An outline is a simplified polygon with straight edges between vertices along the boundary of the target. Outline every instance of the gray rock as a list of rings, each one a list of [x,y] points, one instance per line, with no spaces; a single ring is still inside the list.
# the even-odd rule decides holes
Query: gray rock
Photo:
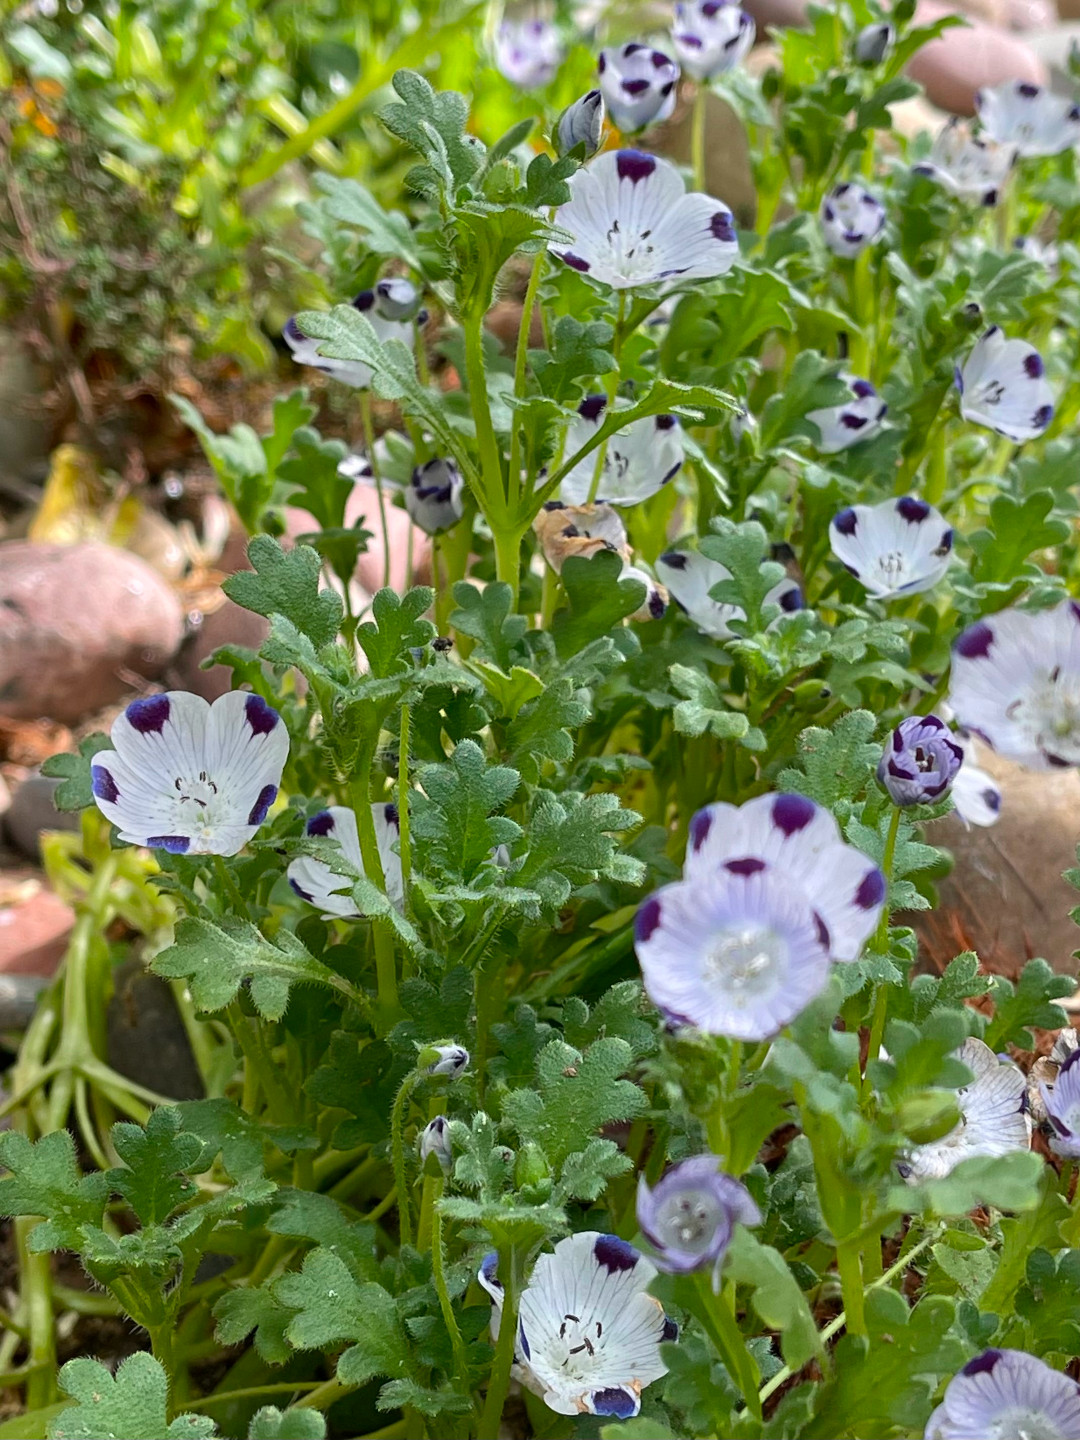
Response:
[[[146,969],[139,959],[129,959],[115,971],[115,990],[108,1006],[106,1018],[106,1044],[108,1063],[120,1074],[147,1088],[176,1100],[203,1098],[204,1088],[185,1028],[168,983]]]
[[[52,800],[60,782],[33,771],[17,786],[3,822],[4,833],[12,845],[25,857],[32,860],[39,859],[41,832],[51,830],[76,831],[81,827],[78,812],[58,812]]]

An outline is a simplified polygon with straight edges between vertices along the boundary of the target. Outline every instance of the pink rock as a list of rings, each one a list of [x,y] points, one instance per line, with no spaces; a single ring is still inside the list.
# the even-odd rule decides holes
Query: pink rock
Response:
[[[1045,65],[1028,45],[1004,30],[976,21],[963,28],[954,28],[921,49],[908,64],[908,73],[925,87],[928,99],[940,108],[962,115],[974,114],[974,96],[979,89],[1014,80],[1038,84],[1047,84],[1048,75]],[[917,23],[928,23],[955,13],[955,9],[932,0],[923,0],[916,12]]]
[[[415,582],[430,571],[430,539],[412,524],[404,510],[392,504],[384,489],[390,548],[390,586],[396,590],[404,591],[408,566],[407,558],[410,535],[413,548],[413,576]],[[355,577],[367,592],[372,593],[384,585],[382,535],[377,494],[373,486],[356,484],[346,504],[345,521],[350,526],[363,517],[365,528],[373,533],[367,553],[359,556]],[[319,528],[307,512],[287,505],[284,510],[287,533],[291,539]]]
[[[183,613],[172,588],[142,560],[125,551],[98,542],[70,545],[18,541],[0,545],[0,716],[21,720],[45,716],[69,724],[120,699],[138,681],[158,677],[183,637]]]
[[[74,912],[51,892],[43,888],[34,889],[32,880],[25,887],[29,892],[25,898],[14,897],[13,903],[0,905],[0,974],[24,974],[51,977],[63,958],[74,922]]]

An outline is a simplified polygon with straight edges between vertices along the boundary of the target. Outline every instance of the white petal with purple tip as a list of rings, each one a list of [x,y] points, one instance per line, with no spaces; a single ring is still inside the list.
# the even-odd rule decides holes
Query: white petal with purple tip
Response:
[[[570,267],[596,281],[622,290],[668,280],[710,278],[728,272],[739,253],[730,210],[722,202],[697,192],[688,194],[677,168],[665,160],[633,150],[604,152],[570,179],[571,200],[557,211],[554,224],[573,237],[569,244],[555,240],[548,248]]]
[[[632,506],[648,499],[674,478],[683,463],[682,429],[675,415],[662,415],[641,418],[608,438],[595,503]],[[607,397],[601,394],[587,397],[579,406],[577,415],[568,426],[563,453],[570,457],[594,436],[607,417]],[[597,453],[594,449],[564,477],[559,494],[565,504],[579,506],[587,502],[596,470]]]
[[[1014,148],[1021,157],[1039,157],[1057,154],[1080,143],[1080,107],[1071,97],[1058,95],[1046,88],[1028,82],[1011,81],[977,91],[975,99],[976,110],[985,132],[994,141]]]
[[[278,715],[260,696],[236,690],[218,698],[212,706],[195,694],[174,691],[133,702],[115,720],[110,733],[114,750],[98,752],[91,760],[92,789],[99,809],[118,827],[121,840],[177,853],[233,855],[255,834],[275,800],[289,748],[288,734]]]
[[[914,173],[928,176],[952,194],[986,205],[996,204],[1014,159],[1015,149],[972,134],[970,123],[953,116],[934,139],[929,161],[917,163],[913,168]]]
[[[953,530],[934,507],[912,495],[871,505],[857,505],[840,512],[830,524],[829,537],[833,553],[871,595],[882,598],[919,593],[933,587],[944,577],[952,558]]]
[[[1003,793],[994,778],[976,763],[976,742],[967,731],[954,732],[954,738],[963,750],[964,756],[960,770],[953,782],[951,794],[956,814],[966,826],[989,827],[1000,819]]]
[[[631,42],[602,50],[598,59],[598,82],[612,123],[625,133],[633,133],[671,117],[676,101],[676,86],[680,73],[678,65],[662,52],[638,42]]]
[[[753,18],[729,0],[677,0],[671,34],[673,48],[685,72],[697,81],[708,80],[725,73],[739,65],[753,46],[756,31]]]
[[[990,1349],[973,1358],[948,1383],[941,1404],[930,1414],[923,1440],[1080,1440],[1080,1386],[1073,1379],[1023,1351]]]
[[[322,355],[319,350],[324,341],[307,337],[299,328],[295,317],[290,317],[281,333],[296,363],[318,369],[332,378],[355,389],[367,389],[371,383],[374,372],[363,362],[338,359]],[[415,288],[407,280],[393,280],[379,284],[392,286],[383,296],[377,289],[362,292],[350,303],[367,317],[380,341],[398,340],[411,347],[414,341],[415,329],[413,322],[390,317],[397,314],[403,292],[401,287],[406,286],[416,295]]]
[[[820,217],[824,238],[830,250],[840,258],[854,258],[882,232],[886,218],[884,205],[861,185],[844,182],[833,187],[821,202]]]
[[[851,399],[839,405],[809,411],[806,418],[816,426],[820,436],[816,446],[822,454],[837,453],[873,437],[881,429],[888,406],[882,401],[875,388],[869,381],[849,376],[841,376],[851,391]]]
[[[292,888],[303,900],[319,909],[324,919],[357,917],[361,913],[351,895],[353,883],[347,876],[337,874],[324,862],[311,856],[299,856],[290,863],[287,873]],[[388,899],[399,909],[403,902],[403,883],[400,857],[393,848],[400,836],[396,808],[387,803],[376,803],[371,806],[379,855]],[[324,837],[339,847],[344,857],[361,876],[365,874],[355,813],[347,807],[333,806],[311,818],[305,831],[308,835]]]
[[[732,638],[731,622],[745,620],[745,613],[740,606],[712,599],[710,592],[720,583],[732,578],[729,570],[722,564],[694,550],[670,550],[658,557],[655,566],[658,576],[668,591],[702,633],[720,640]],[[779,605],[783,612],[789,613],[802,608],[802,595],[798,583],[786,576],[766,594],[766,603]]]
[[[1044,364],[1037,350],[1026,341],[1006,338],[1000,327],[993,326],[979,339],[958,374],[957,381],[961,396],[960,409],[963,418],[991,429],[1018,443],[1034,438],[1043,433],[1053,417],[1054,394],[1045,376]]]

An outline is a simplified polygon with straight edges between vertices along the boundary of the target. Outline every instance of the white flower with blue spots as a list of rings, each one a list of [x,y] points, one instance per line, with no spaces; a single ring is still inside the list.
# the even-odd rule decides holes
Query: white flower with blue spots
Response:
[[[976,343],[963,366],[956,369],[956,381],[960,394],[960,412],[964,419],[991,429],[1017,443],[1037,437],[1046,430],[1054,414],[1054,394],[1045,376],[1044,363],[1038,351],[1026,341],[1006,338],[1000,327],[992,326]]]
[[[973,134],[969,122],[952,117],[935,138],[929,160],[912,166],[914,174],[927,176],[956,196],[990,206],[996,204],[1014,160],[1014,148]]]
[[[752,48],[755,37],[755,23],[752,17],[729,0],[677,0],[671,34],[672,45],[684,71],[697,81],[707,81],[727,72],[739,65]]]
[[[660,1343],[677,1339],[678,1329],[646,1289],[657,1273],[655,1266],[628,1243],[615,1236],[588,1230],[559,1241],[552,1252],[541,1255],[521,1296],[513,1372],[516,1379],[543,1399],[548,1408],[565,1415],[587,1414],[626,1420],[639,1413],[642,1390],[668,1372],[660,1354]],[[493,1300],[492,1333],[498,1337],[505,1292],[497,1274],[497,1255],[487,1256],[477,1278]]]
[[[555,76],[563,60],[563,50],[555,25],[540,19],[504,20],[498,30],[495,45],[495,64],[500,73],[515,86],[526,91],[546,86]]]
[[[1080,1048],[1073,1048],[1061,1064],[1053,1084],[1040,1083],[1040,1091],[1046,1115],[1052,1130],[1050,1145],[1058,1155],[1071,1160],[1080,1159]]]
[[[1000,819],[1003,793],[994,778],[976,763],[974,738],[966,731],[961,729],[954,732],[953,738],[963,751],[963,760],[959,771],[953,782],[951,795],[956,813],[965,826],[990,827]]]
[[[745,620],[745,612],[738,605],[713,599],[711,593],[716,586],[732,577],[727,567],[697,551],[686,549],[674,549],[659,555],[655,566],[658,576],[671,596],[703,634],[719,640],[730,639],[734,633],[730,623]],[[802,592],[796,581],[786,576],[764,597],[767,604],[777,604],[783,613],[792,613],[803,608]]]
[[[884,599],[923,592],[935,586],[945,575],[952,557],[953,531],[935,507],[912,495],[871,505],[856,505],[837,513],[829,527],[830,548],[846,569],[874,597]]]
[[[1080,106],[1072,98],[1058,95],[1043,87],[1029,82],[1011,81],[978,91],[975,98],[975,108],[986,134],[996,143],[1013,147],[1020,157],[1029,158],[1055,155],[1080,143]]]
[[[380,341],[397,340],[411,347],[415,337],[415,323],[423,324],[427,316],[419,307],[420,293],[410,281],[402,278],[393,278],[379,282],[375,289],[363,291],[351,302],[354,308],[367,317]],[[361,361],[337,359],[320,354],[320,347],[326,342],[305,336],[294,315],[287,322],[281,333],[296,363],[318,369],[331,378],[356,389],[369,389],[373,376],[371,368]]]
[[[93,793],[98,808],[118,828],[121,841],[175,853],[234,855],[256,834],[277,796],[290,740],[278,713],[256,694],[233,690],[211,704],[195,694],[172,691],[132,702],[115,720],[110,733],[113,749],[95,753],[90,764]]]
[[[334,872],[328,864],[311,856],[299,856],[289,864],[287,874],[291,887],[300,898],[319,909],[324,919],[357,917],[361,914],[352,896],[353,882],[348,877]],[[379,856],[383,871],[387,898],[400,909],[403,903],[403,884],[401,860],[394,847],[399,837],[399,818],[396,806],[390,803],[374,803],[371,807]],[[306,835],[325,838],[339,848],[345,860],[361,875],[365,874],[355,813],[347,807],[333,806],[311,817],[306,826]]]
[[[597,504],[626,506],[638,504],[654,495],[678,473],[684,458],[682,429],[675,415],[658,415],[639,419],[609,437],[606,445],[596,499]],[[606,418],[608,399],[603,393],[585,397],[567,430],[564,453],[570,457],[595,435]],[[586,504],[596,471],[597,453],[594,449],[563,478],[559,497],[565,505],[582,506]]]
[[[726,273],[739,255],[731,211],[720,201],[699,192],[687,193],[680,171],[670,162],[636,150],[605,151],[570,179],[571,199],[556,212],[554,226],[572,237],[569,243],[556,239],[549,244],[550,252],[587,278],[617,289],[630,289],[668,281],[710,278]]]
[[[635,947],[649,997],[671,1025],[753,1042],[768,1039],[796,1017],[826,986],[831,961],[854,961],[878,923],[886,893],[885,878],[871,859],[842,840],[836,821],[826,810],[799,794],[763,795],[736,807],[722,802],[707,806],[692,817],[682,881],[662,887],[641,904],[635,922]]]
[[[1080,1384],[1034,1356],[1016,1350],[988,1349],[968,1362],[947,1384],[941,1404],[930,1414],[923,1440],[1080,1440]]]
[[[415,467],[404,493],[405,507],[411,521],[427,534],[432,536],[451,528],[460,520],[464,512],[463,496],[464,480],[456,463],[452,458],[435,457]]]
[[[823,199],[820,210],[820,219],[825,240],[830,250],[840,258],[854,258],[880,235],[886,223],[886,212],[881,202],[863,186],[849,182],[841,182],[833,187]]]
[[[634,133],[670,118],[676,104],[676,86],[680,73],[679,66],[664,53],[638,42],[631,42],[602,50],[598,58],[598,81],[612,124],[625,133]]]
[[[806,418],[816,426],[819,433],[817,448],[823,454],[838,453],[871,438],[881,430],[888,405],[881,399],[872,383],[864,379],[845,375],[840,377],[849,387],[851,398],[841,404],[807,412]]]

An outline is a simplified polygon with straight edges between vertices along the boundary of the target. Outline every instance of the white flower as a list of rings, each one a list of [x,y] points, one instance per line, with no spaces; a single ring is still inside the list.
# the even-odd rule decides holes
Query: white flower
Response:
[[[336,359],[319,354],[324,341],[307,337],[300,329],[295,317],[290,317],[281,333],[297,363],[318,369],[332,378],[353,388],[364,389],[370,387],[373,371],[362,361]],[[383,281],[375,289],[362,292],[351,302],[354,308],[367,316],[380,341],[399,340],[411,347],[414,340],[414,323],[395,318],[400,308],[400,286],[407,286],[415,293],[415,288],[406,280]],[[387,295],[383,296],[382,289],[387,286],[392,287]]]
[[[973,624],[954,643],[949,702],[959,724],[986,741],[995,751],[1034,770],[1080,765],[1080,606],[1067,600],[1053,608],[1034,613],[1008,608]]]
[[[991,775],[975,763],[975,740],[966,730],[957,730],[952,737],[965,753],[960,770],[953,782],[951,793],[956,814],[966,826],[989,827],[1000,819],[1002,800],[1001,790]]]
[[[934,507],[912,495],[871,505],[857,505],[839,512],[830,523],[829,536],[832,552],[873,597],[885,598],[922,592],[936,585],[947,571],[952,554],[953,531]]]
[[[1017,1350],[988,1349],[968,1362],[948,1383],[941,1404],[930,1414],[923,1440],[1077,1440],[1080,1435],[1080,1384],[1034,1356]]]
[[[290,885],[297,895],[320,910],[324,919],[356,917],[361,914],[352,897],[353,882],[347,876],[335,873],[326,863],[311,856],[299,856],[289,864],[287,874]],[[387,897],[399,909],[403,902],[403,883],[400,856],[392,849],[399,836],[398,811],[392,803],[376,803],[371,806],[380,861],[383,869]],[[306,826],[306,835],[327,838],[339,847],[343,856],[361,876],[365,874],[355,813],[347,807],[333,806],[311,817]]]
[[[338,463],[337,474],[358,483],[366,482],[374,478],[374,472],[370,459],[364,452],[351,451]]]
[[[678,1329],[645,1289],[657,1273],[655,1266],[626,1242],[615,1236],[587,1230],[559,1241],[552,1252],[540,1255],[521,1297],[513,1374],[552,1410],[565,1415],[591,1414],[625,1420],[639,1413],[642,1390],[668,1371],[660,1356],[660,1343],[677,1339]],[[497,1338],[505,1295],[493,1254],[486,1257],[477,1278],[493,1300],[492,1331]]]
[[[674,477],[683,463],[682,428],[673,414],[641,418],[608,438],[597,495],[597,503],[613,505],[634,505],[651,497]],[[608,402],[604,394],[587,396],[579,405],[577,415],[568,427],[564,449],[566,455],[571,456],[592,438],[603,423]],[[559,494],[565,504],[579,506],[587,502],[597,464],[597,453],[594,449],[563,478]]]
[[[375,306],[377,314],[387,321],[402,321],[416,319],[422,324],[428,317],[421,311],[422,293],[408,278],[390,277],[378,281],[375,287]]]
[[[621,555],[625,563],[629,564],[630,554],[625,527],[617,511],[609,505],[568,506],[559,501],[548,501],[542,508],[532,524],[548,563],[558,574],[565,560],[572,556],[590,558],[601,550],[613,551]]]
[[[495,64],[500,73],[514,85],[524,90],[532,90],[548,84],[554,77],[562,63],[563,53],[556,28],[545,20],[533,19],[520,21],[504,20],[500,26],[495,43]]]
[[[601,50],[598,60],[599,83],[612,123],[623,132],[632,133],[669,118],[674,109],[679,68],[666,54],[640,43],[630,42],[619,47]]]
[[[854,258],[881,233],[886,221],[886,212],[880,201],[861,185],[842,181],[831,189],[822,201],[820,216],[825,241],[831,251],[841,258]]]
[[[745,614],[741,607],[711,598],[710,592],[721,582],[732,578],[731,572],[722,564],[694,550],[670,550],[658,557],[656,564],[658,575],[671,595],[702,633],[724,641],[732,636],[731,622],[745,620]],[[790,613],[803,607],[801,590],[795,580],[785,577],[766,596],[766,603],[778,604],[783,612]]]
[[[405,508],[413,522],[428,535],[434,535],[453,526],[461,519],[464,509],[462,499],[464,481],[454,459],[436,457],[415,468],[405,492]]]
[[[425,1067],[429,1075],[457,1079],[467,1068],[470,1058],[469,1051],[459,1044],[447,1042],[426,1047],[421,1056],[422,1061],[430,1055]]]
[[[1041,240],[1034,234],[1015,236],[1012,246],[1028,258],[1040,264],[1056,279],[1060,262],[1060,253],[1058,244]]]
[[[684,181],[674,165],[656,156],[633,150],[603,152],[570,179],[571,200],[557,211],[554,224],[573,237],[569,246],[554,240],[548,249],[570,267],[592,279],[619,290],[675,279],[710,278],[728,272],[739,253],[731,212],[723,203],[699,192],[686,193]]]
[[[975,98],[976,111],[984,129],[993,141],[1014,148],[1019,156],[1027,158],[1055,155],[1077,144],[1080,139],[1080,104],[1029,82],[1011,81],[978,91]]]
[[[953,116],[934,139],[930,160],[913,166],[913,173],[930,177],[951,193],[964,198],[976,200],[985,205],[995,205],[1014,159],[1014,148],[972,135],[970,124]]]
[[[826,454],[838,453],[877,434],[881,428],[888,405],[881,400],[874,386],[867,380],[845,375],[841,377],[848,385],[852,398],[842,404],[808,412],[806,418],[816,425],[820,434],[817,447],[820,452]]]
[[[956,382],[961,394],[960,411],[963,418],[991,429],[1018,443],[1039,436],[1051,422],[1054,410],[1053,392],[1046,378],[1042,358],[1034,347],[1020,339],[1007,340],[1001,328],[993,325],[976,343],[962,368],[957,370]]]
[[[671,36],[674,50],[686,73],[698,81],[709,80],[732,69],[742,61],[753,45],[755,37],[755,23],[751,16],[729,0],[677,0]]]
[[[1032,1128],[1026,1109],[1026,1078],[1016,1065],[1002,1060],[980,1040],[970,1036],[954,1054],[973,1073],[973,1080],[956,1091],[956,1102],[962,1118],[954,1129],[939,1140],[914,1148],[899,1167],[901,1175],[912,1185],[926,1180],[945,1178],[961,1161],[977,1156],[997,1156],[1029,1148]]]
[[[667,598],[664,588],[658,585],[653,577],[644,569],[624,563],[619,580],[636,580],[645,586],[645,597],[640,607],[627,618],[643,622],[662,618],[667,608]]]
[[[441,1115],[430,1120],[421,1133],[418,1147],[422,1170],[428,1158],[434,1154],[444,1174],[449,1174],[452,1164],[452,1149],[449,1137],[447,1118]]]
[[[235,855],[257,831],[276,798],[289,748],[288,733],[277,712],[258,695],[234,690],[210,704],[195,694],[172,691],[132,702],[114,721],[110,734],[114,749],[96,753],[91,762],[92,788],[99,810],[118,827],[122,841],[175,853]]]

